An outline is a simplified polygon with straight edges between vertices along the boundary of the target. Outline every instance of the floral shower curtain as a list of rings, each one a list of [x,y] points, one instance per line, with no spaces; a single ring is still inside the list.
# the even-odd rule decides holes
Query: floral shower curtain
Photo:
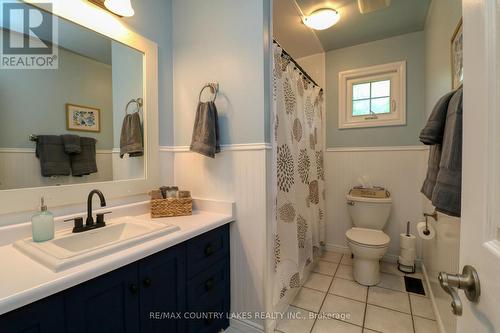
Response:
[[[299,288],[305,276],[324,246],[325,224],[324,161],[323,119],[323,93],[320,88],[308,82],[279,46],[274,43],[273,80],[273,105],[274,139],[273,147],[276,200],[275,205],[274,244],[274,306],[283,302],[294,288]]]

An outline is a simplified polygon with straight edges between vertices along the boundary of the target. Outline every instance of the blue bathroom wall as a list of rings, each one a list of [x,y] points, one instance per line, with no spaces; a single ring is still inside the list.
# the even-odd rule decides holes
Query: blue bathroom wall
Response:
[[[417,136],[424,124],[426,111],[425,106],[425,46],[424,31],[403,35],[326,52],[326,140],[328,148],[339,147],[399,146],[420,144]],[[339,130],[338,125],[338,74],[342,71],[393,62],[407,60],[407,124],[403,126],[377,127],[365,128],[345,129]]]
[[[132,4],[135,10],[135,16],[122,19],[128,24],[130,28],[158,44],[158,80],[159,85],[158,89],[159,103],[159,139],[160,145],[165,146],[173,145],[173,135],[174,131],[173,120],[173,70],[172,37],[172,0],[133,0]]]
[[[264,69],[269,66],[264,34],[269,32],[269,1],[227,0],[174,0],[172,3],[173,17],[174,106],[174,144],[183,146],[190,144],[199,92],[203,85],[212,81],[218,81],[220,85],[220,93],[216,102],[219,113],[221,144],[263,143],[269,135],[266,131],[269,124],[266,119],[269,114],[269,79]]]
[[[101,132],[70,132],[74,134],[97,138],[97,149],[113,149],[113,113],[112,70],[111,65],[59,48],[59,62],[57,70],[0,70],[0,148],[34,148],[35,144],[27,139],[29,135],[51,134],[56,135],[68,133],[66,123],[66,103],[88,106],[101,109]]]

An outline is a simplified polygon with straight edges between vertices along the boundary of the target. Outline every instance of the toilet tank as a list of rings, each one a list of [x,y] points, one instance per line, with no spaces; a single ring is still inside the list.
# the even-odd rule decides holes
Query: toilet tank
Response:
[[[385,198],[372,198],[352,196],[348,194],[346,197],[347,201],[347,208],[353,224],[356,227],[380,230],[384,228],[388,220],[391,211],[392,199],[391,197]]]

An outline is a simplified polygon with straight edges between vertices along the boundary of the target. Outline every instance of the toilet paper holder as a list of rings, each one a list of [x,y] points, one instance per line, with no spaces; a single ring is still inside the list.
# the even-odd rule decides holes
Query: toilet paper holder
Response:
[[[428,226],[428,217],[432,217],[437,223],[438,219],[437,211],[435,211],[431,214],[427,213],[423,213],[423,214],[425,218],[425,230],[423,231],[424,235],[428,236],[430,233]]]
[[[430,214],[431,213],[425,213],[423,214],[427,221],[427,217],[432,217],[437,223],[438,219],[438,216],[437,211],[434,211],[434,212]]]

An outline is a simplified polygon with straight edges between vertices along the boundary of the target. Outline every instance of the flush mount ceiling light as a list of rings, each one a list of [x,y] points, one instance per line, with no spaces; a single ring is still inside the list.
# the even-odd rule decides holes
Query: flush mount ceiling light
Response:
[[[315,11],[308,16],[304,16],[303,21],[306,26],[315,30],[324,30],[329,28],[336,24],[340,19],[340,15],[338,11],[328,8],[320,9]]]
[[[110,11],[120,16],[126,17],[130,17],[134,15],[134,9],[133,9],[131,4],[131,0],[105,0],[104,3],[105,7]]]

